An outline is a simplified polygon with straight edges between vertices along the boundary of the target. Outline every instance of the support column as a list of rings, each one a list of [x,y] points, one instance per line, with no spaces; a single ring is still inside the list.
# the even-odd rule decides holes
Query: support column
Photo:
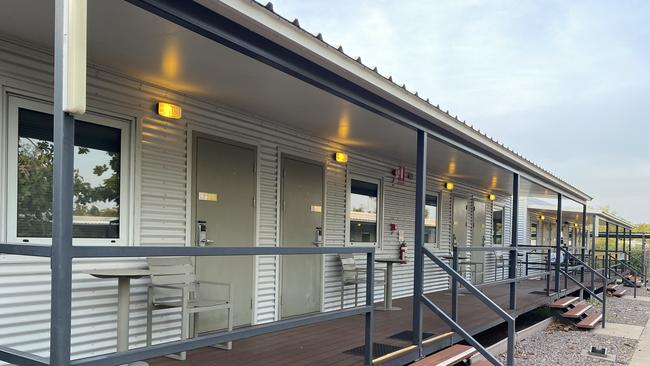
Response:
[[[605,234],[606,232],[605,239],[605,251],[604,264],[607,278],[610,278],[609,263],[609,246],[608,248],[609,240],[609,222],[606,222],[606,229]]]
[[[513,174],[513,189],[512,212],[512,222],[511,247],[516,249],[518,244],[518,235],[519,191],[520,179],[519,174]],[[509,277],[512,282],[510,284],[510,290],[509,309],[516,309],[516,284],[515,280],[517,275],[517,251],[509,251]]]
[[[614,227],[616,228],[615,237],[615,257],[618,262],[619,256],[619,226],[617,225]]]
[[[557,200],[556,239],[556,246],[555,269],[555,290],[558,294],[560,290],[560,277],[561,255],[562,226],[562,194],[558,192],[557,196]]]
[[[583,205],[582,217],[582,221],[581,244],[581,260],[584,264],[585,262],[585,257],[587,237],[586,224],[586,216],[587,208],[586,204]],[[581,283],[584,283],[584,276],[585,270],[583,266],[581,269],[580,279]],[[593,273],[592,276],[593,278]]]
[[[70,365],[71,322],[72,234],[73,181],[74,137],[74,118],[63,111],[64,77],[64,18],[67,8],[66,0],[57,0],[55,4],[54,57],[54,124],[53,203],[51,272],[51,308],[50,341],[50,365],[57,366]]]
[[[422,307],[421,298],[423,295],[423,254],[426,189],[427,151],[427,134],[421,130],[417,130],[417,152],[416,175],[416,201],[415,224],[414,274],[414,278],[413,317],[412,321],[413,335],[413,344],[418,346],[419,357],[422,357]]]

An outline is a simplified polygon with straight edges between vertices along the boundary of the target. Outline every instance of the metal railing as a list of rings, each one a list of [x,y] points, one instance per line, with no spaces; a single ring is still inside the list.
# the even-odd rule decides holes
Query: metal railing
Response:
[[[443,310],[424,295],[420,297],[419,301],[425,305],[447,324],[453,331],[457,333],[480,353],[490,362],[495,365],[504,365],[494,356],[458,323],[458,282],[479,300],[503,319],[507,323],[508,329],[507,354],[507,365],[514,365],[514,349],[516,337],[515,328],[515,318],[490,299],[473,284],[462,276],[457,270],[458,260],[458,247],[454,247],[452,260],[456,268],[454,268],[426,248],[422,248],[424,255],[429,258],[452,278],[452,316],[447,315]],[[476,251],[481,249],[490,250],[516,251],[516,248],[472,247],[462,247],[462,250]]]
[[[612,260],[617,264],[611,265],[607,268],[607,272],[611,277],[611,273],[614,273],[616,277],[620,277],[623,283],[628,285],[633,288],[633,295],[635,299],[637,296],[637,279],[635,274],[635,281],[633,282],[628,279],[623,272],[615,270],[620,267],[627,269],[625,262],[615,257],[610,254],[609,262],[610,264]]]
[[[565,263],[568,263],[569,259],[573,260],[574,262],[578,263],[577,267],[584,269],[590,272],[592,280],[591,281],[591,288],[589,288],[580,281],[571,276],[567,269],[568,265],[565,265],[565,269],[559,271],[565,276],[565,280],[570,280],[576,284],[582,289],[588,292],[591,296],[601,303],[601,312],[602,314],[601,325],[604,329],[606,322],[606,309],[607,287],[607,277],[602,274],[597,270],[591,267],[586,263],[571,253],[567,249],[563,248],[561,249],[565,257]],[[596,289],[594,287],[594,276],[600,278],[602,281],[602,291],[600,296],[596,293]]]
[[[366,254],[366,263],[367,267],[365,305],[357,307],[310,315],[232,330],[209,334],[187,339],[133,349],[127,351],[110,353],[68,361],[67,365],[84,366],[119,365],[162,356],[269,333],[286,330],[306,325],[358,315],[365,315],[365,337],[364,362],[368,365],[372,364],[373,346],[372,338],[374,311],[373,303],[374,293],[374,263],[375,249],[370,247],[194,247],[150,246],[130,247],[74,246],[69,249],[71,258],[106,258],[190,256],[303,255],[349,254]],[[52,258],[52,246],[44,245],[0,243],[0,254],[17,255]],[[50,365],[51,361],[46,358],[14,349],[0,346],[0,360],[13,364],[43,366]],[[63,322],[55,317],[51,317],[50,326],[69,330],[72,324]],[[64,306],[69,313],[72,304],[68,301]]]

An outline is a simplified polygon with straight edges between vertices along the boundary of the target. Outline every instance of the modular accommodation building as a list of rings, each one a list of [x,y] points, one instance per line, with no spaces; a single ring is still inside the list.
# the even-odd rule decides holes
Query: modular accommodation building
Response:
[[[342,265],[335,251],[292,256],[273,252],[272,248],[349,248],[381,258],[397,258],[405,245],[404,264],[395,265],[391,280],[393,299],[406,298],[450,289],[450,275],[429,261],[420,265],[423,248],[439,256],[451,255],[454,247],[507,247],[531,244],[526,199],[565,199],[585,206],[591,197],[411,91],[312,34],[273,12],[272,7],[245,0],[202,0],[183,2],[146,0],[87,2],[86,112],[75,115],[74,149],[67,150],[75,166],[71,178],[73,206],[67,221],[70,230],[68,244],[86,254],[71,259],[69,304],[56,292],[60,267],[52,263],[59,248],[61,215],[51,204],[66,187],[56,186],[56,128],[61,112],[57,91],[62,82],[54,62],[59,52],[55,28],[64,1],[2,1],[0,15],[0,241],[5,249],[0,260],[0,343],[4,352],[24,361],[34,354],[56,365],[69,356],[79,360],[116,351],[116,282],[90,276],[87,272],[105,268],[146,269],[145,255],[123,256],[135,248],[153,248],[160,253],[166,248],[268,248],[255,255],[198,256],[195,263],[197,277],[233,285],[234,326],[241,328],[352,308],[368,293],[341,286]],[[131,284],[129,347],[144,347],[148,278],[141,278]],[[505,260],[493,252],[474,251],[463,275],[477,285],[501,279],[495,269]],[[171,342],[181,337],[180,312],[171,311],[154,316],[154,343]],[[223,327],[223,318],[213,317],[198,325],[207,333]],[[51,326],[61,313],[69,312],[69,327],[60,333]],[[376,287],[366,311],[371,313],[372,302],[385,302],[384,286]],[[367,262],[359,255],[359,267]]]

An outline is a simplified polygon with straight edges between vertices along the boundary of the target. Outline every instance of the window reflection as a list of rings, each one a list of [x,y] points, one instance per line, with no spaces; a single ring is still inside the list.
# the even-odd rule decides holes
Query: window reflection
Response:
[[[493,208],[493,219],[492,217],[493,225],[493,244],[503,244],[503,225],[504,211],[503,207],[498,206],[494,205]]]
[[[120,194],[120,161],[121,133],[120,129],[75,120],[75,145],[73,189],[74,193],[73,222],[73,236],[79,238],[119,238]],[[52,220],[53,127],[53,115],[19,108],[17,183],[17,237],[51,238]]]
[[[437,214],[438,196],[433,196],[427,195],[426,199],[424,217],[424,225],[425,229],[424,234],[424,242],[428,244],[435,244],[437,241]]]
[[[351,182],[351,192],[350,201],[351,205],[350,220],[350,242],[364,242],[377,243],[377,211],[378,185],[373,183],[352,179]]]

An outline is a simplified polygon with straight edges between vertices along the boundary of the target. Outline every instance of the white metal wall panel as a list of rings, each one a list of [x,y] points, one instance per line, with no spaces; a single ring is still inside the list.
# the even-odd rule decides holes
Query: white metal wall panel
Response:
[[[274,123],[184,97],[136,80],[126,79],[99,68],[89,68],[89,106],[131,116],[140,123],[135,134],[137,144],[133,162],[136,173],[135,211],[133,236],[137,245],[185,245],[189,242],[188,177],[188,135],[191,128],[257,145],[259,153],[258,177],[259,181],[257,236],[259,246],[279,246],[278,219],[278,158],[282,151],[326,162],[326,177],[325,238],[327,246],[345,246],[348,174],[361,174],[383,179],[383,218],[381,228],[383,240],[378,256],[394,257],[398,255],[397,234],[390,231],[390,224],[394,223],[403,231],[411,260],[405,265],[396,265],[393,280],[395,298],[412,295],[415,193],[413,179],[401,184],[394,182],[391,172],[398,164],[350,153],[350,163],[346,166],[331,162],[331,153],[340,148],[336,144],[281,127]],[[42,338],[48,336],[49,272],[47,263],[37,260],[0,258],[1,324],[0,344],[45,354],[48,343]],[[112,351],[115,346],[116,284],[109,280],[95,280],[81,272],[88,269],[121,266],[132,268],[145,268],[143,259],[124,260],[91,260],[75,264],[73,326],[73,353],[77,357]],[[0,74],[4,83],[41,93],[51,93],[51,56],[0,41]],[[276,256],[262,256],[257,259],[254,322],[261,323],[277,319],[279,262]],[[325,256],[324,261],[323,309],[330,310],[338,308],[340,301],[340,285],[341,267],[337,256]],[[144,337],[144,299],[146,280],[134,282],[132,289],[131,325],[132,346],[142,345]],[[439,246],[434,250],[441,255],[449,253],[451,240],[452,200],[449,192],[443,191],[440,196]],[[184,120],[174,122],[151,117],[151,105],[162,99],[182,104],[184,111]],[[159,340],[173,339],[179,335],[178,313],[155,317],[155,329]],[[448,288],[448,277],[425,258],[425,291],[437,291]],[[457,183],[455,192],[480,195],[486,193]],[[442,187],[442,179],[430,177],[428,181],[431,188]],[[506,212],[504,240],[509,238],[509,216]],[[375,300],[383,301],[383,289],[377,288]],[[352,292],[348,289],[345,303],[352,304]],[[365,260],[359,256],[359,264],[365,267]],[[360,298],[365,292],[360,287]],[[414,167],[406,167],[411,173]]]

